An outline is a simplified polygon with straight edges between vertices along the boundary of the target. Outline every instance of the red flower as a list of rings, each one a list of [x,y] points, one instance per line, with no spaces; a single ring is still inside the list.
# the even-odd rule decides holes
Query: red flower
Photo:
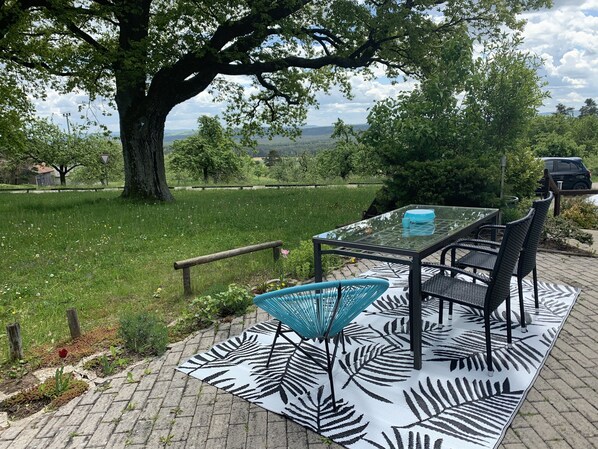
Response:
[[[63,359],[67,357],[68,351],[66,348],[61,348],[58,353],[60,358]]]

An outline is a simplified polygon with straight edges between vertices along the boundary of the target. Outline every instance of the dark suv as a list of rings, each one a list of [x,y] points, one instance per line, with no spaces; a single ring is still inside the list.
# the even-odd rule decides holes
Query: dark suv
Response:
[[[586,168],[579,157],[545,157],[540,159],[542,159],[546,168],[555,182],[562,181],[563,183],[562,190],[592,189],[591,172]]]

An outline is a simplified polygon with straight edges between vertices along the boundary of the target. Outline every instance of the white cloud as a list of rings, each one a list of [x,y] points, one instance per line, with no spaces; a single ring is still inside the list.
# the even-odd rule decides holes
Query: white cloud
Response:
[[[577,109],[581,106],[586,98],[595,98],[598,91],[598,0],[589,0],[582,2],[571,0],[556,0],[553,8],[524,14],[523,17],[528,21],[523,34],[525,39],[524,47],[544,60],[543,74],[548,82],[547,90],[551,93],[551,98],[544,103],[543,111],[554,111],[557,103],[562,103]]]

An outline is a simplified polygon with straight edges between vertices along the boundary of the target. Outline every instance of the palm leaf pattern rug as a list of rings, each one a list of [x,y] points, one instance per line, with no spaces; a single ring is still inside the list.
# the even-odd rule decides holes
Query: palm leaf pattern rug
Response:
[[[513,349],[506,349],[506,322],[504,305],[493,314],[491,327],[494,353],[494,377],[487,375],[482,314],[468,307],[455,305],[453,320],[441,328],[437,324],[438,300],[425,301],[423,305],[423,370],[412,370],[412,357],[409,350],[407,269],[399,265],[381,264],[361,276],[389,279],[392,287],[345,328],[346,353],[338,351],[334,369],[334,379],[337,398],[337,412],[333,411],[327,374],[291,345],[279,339],[268,369],[266,365],[276,327],[276,321],[263,322],[201,354],[194,356],[180,366],[179,370],[286,417],[348,448],[441,449],[496,448],[547,357],[579,293],[576,288],[539,282],[540,310],[536,312],[533,305],[533,290],[531,282],[523,281],[529,333],[520,333],[518,298],[515,277],[512,284]],[[301,345],[316,359],[325,359],[324,345],[317,342],[306,342]],[[421,276],[424,280],[435,272],[424,269]]]

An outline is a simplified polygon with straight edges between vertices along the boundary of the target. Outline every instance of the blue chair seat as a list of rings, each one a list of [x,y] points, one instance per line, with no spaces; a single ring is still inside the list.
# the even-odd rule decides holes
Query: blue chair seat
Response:
[[[342,337],[343,328],[349,324],[353,319],[389,288],[389,281],[381,279],[353,279],[348,280],[321,282],[297,286],[270,292],[259,295],[254,298],[254,303],[279,321],[277,329],[267,363],[268,367],[278,336],[282,337],[300,350],[315,363],[328,372],[331,388],[333,406],[336,412],[336,405],[332,375],[332,370],[339,341]],[[301,341],[309,339],[323,339],[325,343],[327,362],[324,366],[315,359],[292,340],[285,335],[282,324],[301,337]],[[334,343],[334,349],[331,354],[329,344],[332,339]]]

